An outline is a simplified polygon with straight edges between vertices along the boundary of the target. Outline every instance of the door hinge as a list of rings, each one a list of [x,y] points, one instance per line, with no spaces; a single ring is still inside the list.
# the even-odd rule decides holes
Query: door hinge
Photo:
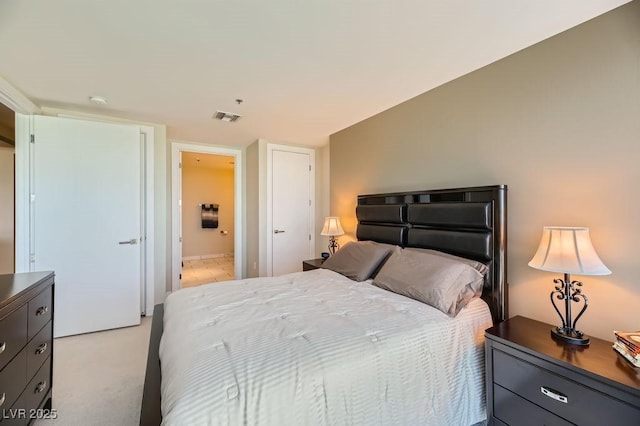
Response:
[[[311,204],[311,200],[309,200],[309,206],[313,205]]]
[[[309,167],[309,171],[313,170],[312,169],[310,164]]]
[[[182,279],[182,275],[180,272],[179,277],[180,281]]]
[[[30,143],[35,143],[35,136],[34,134],[30,134]]]
[[[311,234],[309,234],[309,241],[311,241]]]
[[[182,168],[182,164],[183,163],[179,162],[179,168]]]

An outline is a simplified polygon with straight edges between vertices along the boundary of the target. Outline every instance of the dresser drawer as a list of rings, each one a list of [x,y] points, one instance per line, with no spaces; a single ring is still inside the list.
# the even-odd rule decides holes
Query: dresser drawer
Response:
[[[29,301],[28,305],[29,309],[28,324],[28,338],[29,340],[37,334],[41,330],[44,325],[50,321],[53,307],[52,306],[52,287],[47,287],[44,291]]]
[[[0,410],[10,408],[22,392],[27,381],[26,378],[27,358],[26,349],[23,349],[0,373],[0,399],[2,403],[0,406]]]
[[[4,415],[0,423],[1,426],[23,426],[28,424],[28,412],[19,410],[18,407],[23,407],[27,405],[24,402],[26,396],[24,392],[22,394],[14,404],[12,408],[5,410]]]
[[[25,305],[0,320],[0,370],[24,347],[27,342],[27,306]]]
[[[634,407],[589,387],[580,384],[523,360],[494,349],[493,354],[493,373],[494,383],[549,411],[554,413],[572,423],[583,425],[600,425],[609,424],[614,418],[617,424],[636,424],[640,416],[640,409]],[[560,401],[549,396],[554,394],[559,396],[567,402]],[[547,394],[543,393],[543,388]]]
[[[29,343],[27,349],[27,379],[30,380],[38,370],[45,360],[51,355],[52,341],[52,322],[50,321],[42,329]]]
[[[38,408],[49,391],[51,385],[50,381],[51,377],[51,356],[45,360],[44,363],[24,390],[25,394],[21,399],[27,405],[23,407],[18,408],[33,409]]]

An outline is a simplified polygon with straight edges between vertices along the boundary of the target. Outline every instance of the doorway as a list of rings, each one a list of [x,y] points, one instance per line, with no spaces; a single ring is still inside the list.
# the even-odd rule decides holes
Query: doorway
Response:
[[[173,142],[171,159],[172,163],[172,233],[171,291],[177,291],[182,287],[183,269],[183,261],[203,261],[194,263],[223,263],[227,254],[227,260],[233,258],[233,267],[230,271],[228,266],[229,279],[240,279],[244,277],[243,264],[244,243],[243,238],[243,210],[242,195],[243,181],[242,176],[243,158],[241,149],[236,149],[180,142]],[[197,163],[196,158],[200,158],[200,169],[205,159],[204,155],[210,155],[229,166],[233,163],[231,172],[233,179],[232,207],[225,200],[224,204],[216,201],[216,194],[206,195],[207,199],[196,197],[189,201],[183,192],[184,164],[187,160]],[[195,224],[200,226],[199,230],[203,231],[203,206],[214,209],[210,206],[217,204],[218,228],[207,228],[207,232],[195,232],[206,239],[214,236],[225,243],[230,248],[221,250],[231,250],[233,254],[211,248],[207,249],[217,251],[212,253],[197,253],[193,251],[185,251],[184,242],[185,237],[183,223],[188,216],[195,219]],[[232,225],[229,221],[222,222],[221,214],[233,213]],[[204,259],[188,259],[193,256],[198,257],[206,256]],[[198,231],[196,226],[190,230]],[[206,280],[207,276],[201,279]]]
[[[227,281],[235,278],[234,248],[234,182],[235,160],[233,156],[219,155],[189,152],[182,152],[182,257],[181,287],[191,287],[214,282]]]
[[[15,268],[15,155],[15,112],[1,103],[0,104],[0,274],[9,274],[14,272]]]

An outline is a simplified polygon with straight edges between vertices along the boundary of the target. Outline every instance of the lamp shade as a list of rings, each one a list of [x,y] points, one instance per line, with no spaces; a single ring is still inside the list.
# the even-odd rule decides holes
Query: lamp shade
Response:
[[[334,236],[343,235],[344,233],[343,229],[341,225],[339,217],[326,217],[323,228],[321,232],[321,236]]]
[[[536,253],[528,265],[534,268],[546,271],[582,275],[608,275],[612,272],[605,266],[596,253],[590,240],[589,228],[583,227],[555,227],[545,226],[543,230],[541,241]]]

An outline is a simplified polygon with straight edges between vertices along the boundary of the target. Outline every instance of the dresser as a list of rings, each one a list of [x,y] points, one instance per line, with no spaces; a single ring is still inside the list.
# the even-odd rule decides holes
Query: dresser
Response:
[[[0,275],[0,425],[28,425],[37,418],[51,418],[53,328],[54,308],[53,304],[54,272],[34,272],[26,273]]]
[[[500,323],[486,331],[487,412],[489,424],[526,426],[549,425],[640,425],[640,369],[634,367],[611,348],[613,343],[592,337],[589,346],[578,346],[554,340],[549,333],[553,325],[518,316]]]

